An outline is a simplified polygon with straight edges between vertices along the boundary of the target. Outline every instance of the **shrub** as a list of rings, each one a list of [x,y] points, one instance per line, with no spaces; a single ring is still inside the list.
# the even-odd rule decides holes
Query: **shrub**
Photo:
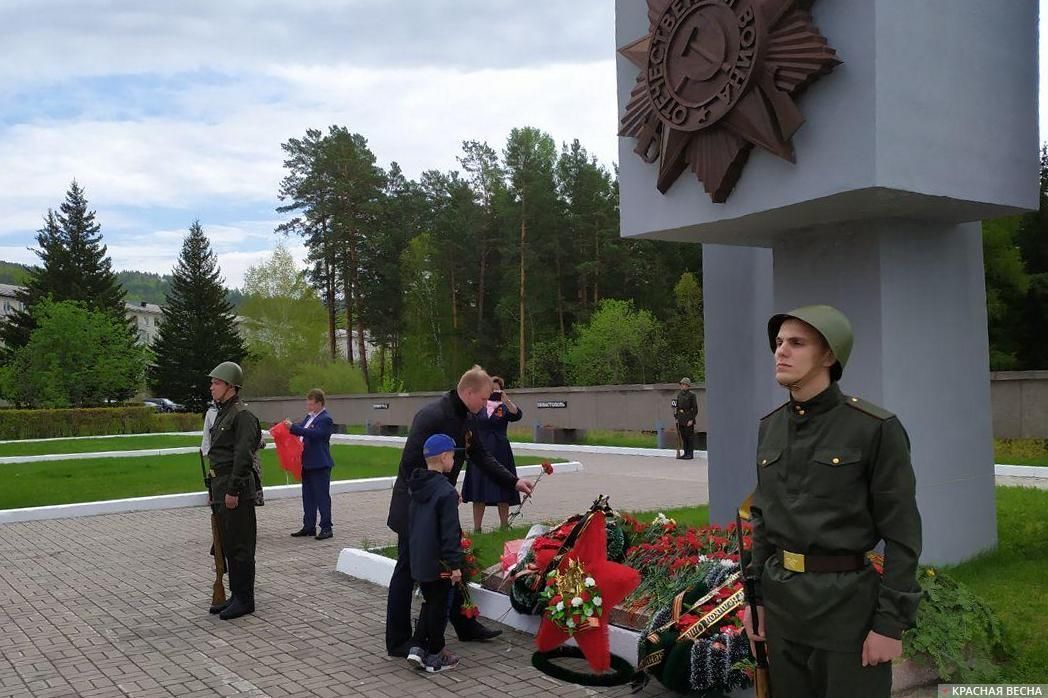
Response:
[[[932,666],[944,681],[963,683],[983,683],[1001,680],[998,663],[1006,658],[1008,653],[1002,633],[1002,626],[991,608],[965,586],[933,568],[922,568],[918,576],[924,595],[919,608],[915,626],[903,635],[904,652],[907,657]]]
[[[360,393],[365,393],[367,389],[364,377],[359,368],[345,361],[334,361],[322,365],[310,364],[300,366],[289,382],[292,394],[305,395],[310,389],[319,388],[329,395]]]
[[[0,439],[7,440],[88,436],[200,430],[202,424],[202,416],[189,413],[157,415],[152,408],[136,406],[132,407],[23,410],[18,409],[0,410]]]

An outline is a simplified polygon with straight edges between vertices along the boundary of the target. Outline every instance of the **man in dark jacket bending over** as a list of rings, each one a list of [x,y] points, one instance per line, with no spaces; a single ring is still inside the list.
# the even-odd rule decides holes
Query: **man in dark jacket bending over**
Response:
[[[532,490],[532,482],[518,479],[499,464],[484,448],[480,440],[473,433],[472,416],[484,407],[492,389],[492,382],[488,373],[478,366],[474,366],[461,377],[457,387],[423,408],[415,415],[402,455],[397,478],[393,488],[387,524],[398,536],[398,558],[390,583],[387,602],[386,645],[389,656],[408,657],[412,633],[411,618],[411,596],[413,588],[408,525],[410,499],[408,483],[413,471],[427,468],[422,446],[431,435],[443,433],[452,437],[456,444],[454,465],[447,477],[453,486],[456,482],[467,451],[472,464],[498,483],[527,494]],[[459,613],[463,598],[457,591],[450,610],[450,618],[459,639],[463,641],[486,640],[497,636],[501,632],[488,629],[472,618],[466,618]]]

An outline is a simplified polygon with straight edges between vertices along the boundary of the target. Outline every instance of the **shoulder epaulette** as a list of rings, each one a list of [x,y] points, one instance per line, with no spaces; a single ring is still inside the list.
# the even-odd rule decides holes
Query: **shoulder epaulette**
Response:
[[[762,417],[760,421],[764,420],[786,407],[790,402],[786,402],[781,405],[777,407],[767,414]]]
[[[880,420],[887,420],[896,416],[886,409],[855,396],[845,396],[845,404],[857,410],[870,415]]]

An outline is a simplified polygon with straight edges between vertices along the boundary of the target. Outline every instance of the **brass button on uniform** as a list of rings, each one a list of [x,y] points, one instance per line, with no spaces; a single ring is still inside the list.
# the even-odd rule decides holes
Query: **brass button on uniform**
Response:
[[[805,413],[805,411],[801,409],[799,409],[798,412],[799,415],[803,416]]]
[[[766,465],[767,463],[767,459],[762,459],[761,464],[762,465]]]
[[[840,463],[840,459],[838,457],[834,457],[832,460],[833,465],[834,464],[838,464]]]

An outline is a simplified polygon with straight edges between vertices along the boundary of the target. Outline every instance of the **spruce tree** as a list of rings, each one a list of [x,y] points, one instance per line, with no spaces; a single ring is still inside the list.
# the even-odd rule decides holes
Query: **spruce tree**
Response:
[[[44,226],[37,233],[38,250],[33,250],[42,263],[31,269],[25,286],[18,296],[25,309],[11,315],[0,330],[0,336],[8,352],[25,346],[35,325],[32,308],[46,297],[54,301],[77,301],[89,310],[104,312],[118,318],[126,318],[125,294],[113,271],[94,211],[89,210],[85,192],[74,179],[57,213],[50,208],[44,218]],[[127,336],[128,342],[135,342],[134,333],[129,324]]]
[[[227,299],[216,257],[199,222],[195,220],[186,236],[164,305],[159,332],[153,347],[155,358],[149,369],[149,383],[153,392],[181,403],[194,411],[203,411],[209,398],[209,372],[222,361],[242,362],[247,352],[237,331],[233,306]]]

